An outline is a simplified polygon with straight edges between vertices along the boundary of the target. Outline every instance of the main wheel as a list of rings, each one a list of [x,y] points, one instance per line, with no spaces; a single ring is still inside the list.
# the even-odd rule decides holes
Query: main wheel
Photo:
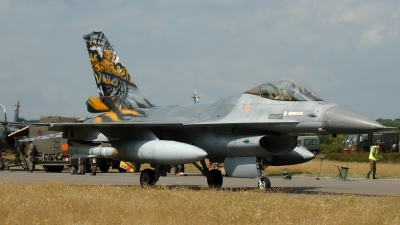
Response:
[[[155,183],[155,172],[153,170],[149,169],[146,169],[142,171],[140,177],[140,185],[143,187],[153,186]]]
[[[259,189],[262,190],[270,189],[271,188],[271,184],[270,180],[266,177],[263,177],[259,180],[258,185]]]
[[[64,168],[64,166],[43,166],[44,170],[47,172],[62,172]]]
[[[207,177],[207,182],[210,188],[220,188],[222,186],[223,182],[223,177],[220,170],[216,169],[214,169],[209,171],[210,175],[210,178]]]
[[[62,172],[64,168],[64,166],[54,166],[54,172]]]
[[[102,165],[100,166],[99,167],[100,171],[104,173],[108,172],[110,167],[107,165]]]

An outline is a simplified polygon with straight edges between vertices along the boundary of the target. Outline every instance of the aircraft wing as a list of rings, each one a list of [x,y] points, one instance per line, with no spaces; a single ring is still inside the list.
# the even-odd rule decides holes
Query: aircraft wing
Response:
[[[100,123],[56,123],[52,124],[49,128],[50,131],[65,131],[66,129],[73,128],[78,128],[76,129],[87,127],[95,127],[93,128],[102,127],[133,127],[174,127],[184,125],[181,123],[157,123],[137,122],[104,122]]]
[[[223,122],[209,123],[205,122],[199,123],[191,123],[183,124],[183,126],[204,126],[208,127],[223,126],[244,126],[248,125],[249,126],[260,125],[264,125],[283,124],[297,124],[301,122],[297,121],[291,121],[285,120],[287,121],[277,121],[259,122]]]
[[[133,128],[162,128],[187,127],[229,127],[236,128],[234,127],[251,128],[259,128],[277,125],[282,124],[296,124],[301,123],[298,121],[279,121],[257,122],[210,122],[190,123],[168,122],[131,122],[133,121],[125,122],[113,122],[91,123],[56,123],[52,124],[49,128],[50,131],[55,131],[62,132],[67,130],[76,129],[88,128],[89,127],[98,129],[111,128],[109,127],[116,128],[126,129]]]

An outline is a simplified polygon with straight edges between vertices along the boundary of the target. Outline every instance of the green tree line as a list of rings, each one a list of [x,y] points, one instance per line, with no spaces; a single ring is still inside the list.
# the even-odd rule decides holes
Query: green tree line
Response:
[[[400,119],[398,118],[397,118],[394,120],[388,119],[384,119],[380,118],[376,120],[378,122],[385,126],[390,127],[397,127],[399,130],[400,126]]]

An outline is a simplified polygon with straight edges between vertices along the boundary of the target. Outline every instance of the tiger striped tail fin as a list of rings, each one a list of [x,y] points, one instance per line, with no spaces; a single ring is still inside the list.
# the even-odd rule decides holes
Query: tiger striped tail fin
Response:
[[[154,106],[145,95],[140,92],[137,86],[132,79],[129,73],[105,36],[103,32],[93,32],[83,36],[84,41],[85,40],[93,72],[100,97],[92,97],[87,100],[87,107],[89,112],[97,113],[100,112],[107,112],[113,110],[136,109],[153,107]]]

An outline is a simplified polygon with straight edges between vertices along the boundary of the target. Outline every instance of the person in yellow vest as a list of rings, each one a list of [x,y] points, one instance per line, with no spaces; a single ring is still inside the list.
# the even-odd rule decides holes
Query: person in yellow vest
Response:
[[[372,178],[375,179],[377,178],[375,177],[376,171],[376,163],[378,160],[378,153],[382,148],[381,144],[377,144],[379,145],[372,146],[371,145],[369,158],[370,162],[370,168],[367,174],[366,179],[370,179],[370,175],[372,171]]]

